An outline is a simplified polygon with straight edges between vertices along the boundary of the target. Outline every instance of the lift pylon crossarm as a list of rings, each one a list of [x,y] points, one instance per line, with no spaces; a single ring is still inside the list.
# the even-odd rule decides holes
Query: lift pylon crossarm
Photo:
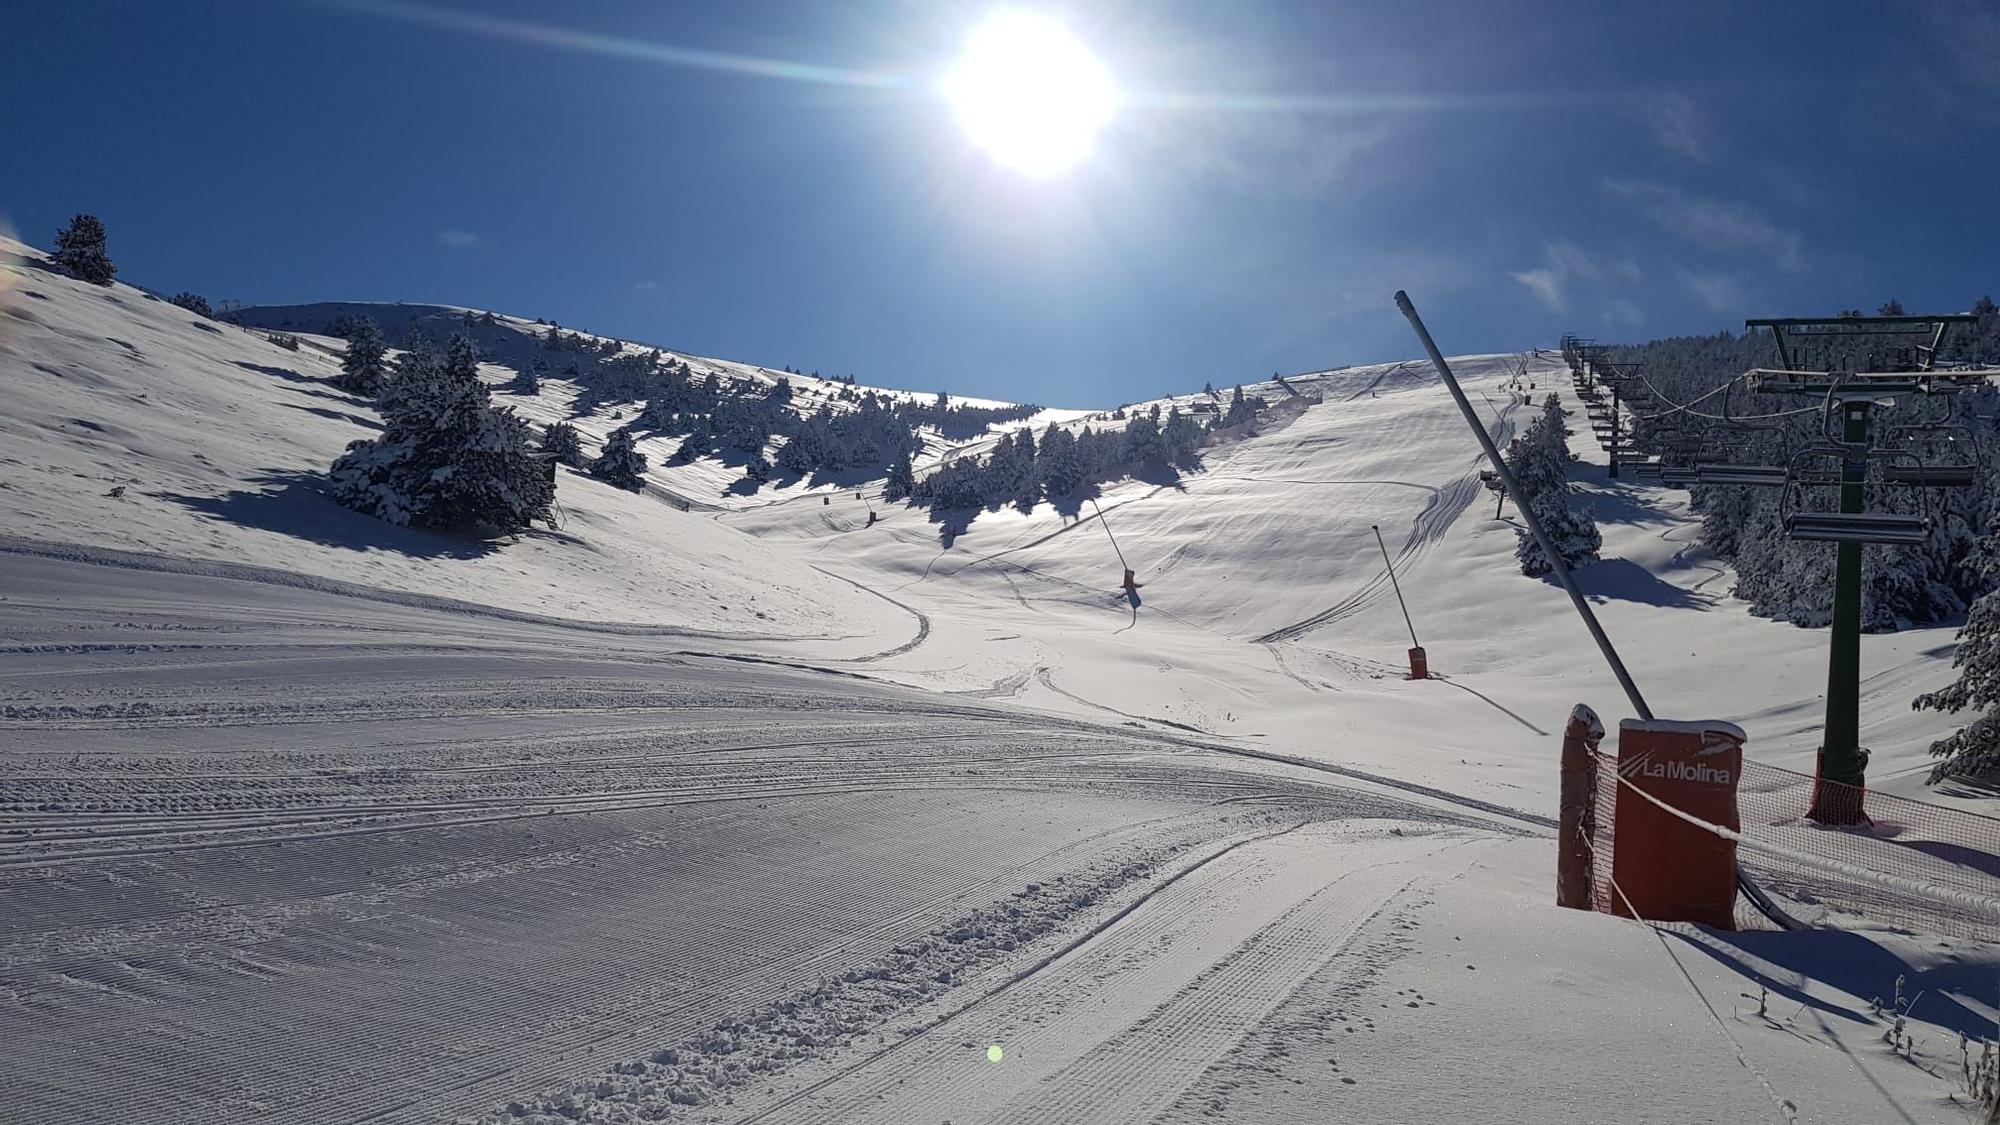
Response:
[[[1918,371],[1929,371],[1945,334],[1954,325],[1977,324],[1978,317],[1970,313],[1950,313],[1861,317],[1754,318],[1745,320],[1746,329],[1769,329],[1785,370],[1795,370],[1806,366],[1797,360],[1791,340],[1803,337],[1831,338],[1906,335],[1929,336],[1929,343],[1914,345],[1913,368]]]

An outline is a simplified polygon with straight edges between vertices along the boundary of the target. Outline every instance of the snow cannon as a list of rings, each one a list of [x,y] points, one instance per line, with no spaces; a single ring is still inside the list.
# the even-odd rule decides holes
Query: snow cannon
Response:
[[[1414,680],[1428,680],[1427,658],[1425,649],[1421,647],[1411,647],[1408,651],[1410,668],[1409,679]]]

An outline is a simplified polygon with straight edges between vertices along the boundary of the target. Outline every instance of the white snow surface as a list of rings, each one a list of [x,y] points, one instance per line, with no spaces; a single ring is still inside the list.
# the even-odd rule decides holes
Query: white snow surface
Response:
[[[1120,481],[1078,510],[993,511],[949,529],[854,487],[726,493],[733,471],[713,462],[651,470],[658,490],[636,496],[563,471],[563,528],[496,545],[395,528],[338,508],[314,477],[376,422],[370,406],[329,386],[340,341],[306,335],[298,352],[120,285],[89,287],[45,269],[38,250],[16,252],[0,325],[0,1021],[6,1119],[201,1122],[915,1121],[1972,1121],[1958,1084],[1958,1034],[1994,1036],[2000,955],[1977,944],[1876,930],[1729,934],[1554,909],[1556,739],[1573,703],[1630,714],[1560,590],[1513,567],[1514,527],[1477,480],[1478,450],[1427,364],[1383,363],[1247,387],[1281,408],[1255,438],[1216,447],[1179,482]],[[1740,724],[1750,758],[1809,770],[1824,679],[1825,633],[1751,618],[1698,548],[1682,494],[1603,477],[1601,456],[1577,443],[1605,550],[1579,579],[1662,719]],[[1991,812],[1978,791],[1925,788],[1926,746],[1953,722],[1907,705],[1949,677],[1949,628],[1865,638],[1863,716],[1875,788]],[[1530,363],[1531,395],[1503,389],[1514,356],[1452,361],[1498,439],[1567,378],[1552,359]],[[386,324],[439,306],[319,306],[255,311],[274,330],[364,308]],[[552,377],[539,397],[495,395],[538,423],[568,416],[575,389]],[[1900,976],[1914,1046],[1885,1042]],[[1437,678],[1402,679],[1413,625]],[[614,403],[578,420],[593,443],[620,424]],[[1395,560],[1411,623],[1399,611],[1373,528]],[[1047,410],[1031,423],[1092,424],[1092,412]],[[1142,584],[1135,606],[1118,589],[1121,553]],[[683,357],[749,379],[782,371]],[[927,463],[983,445],[932,441]],[[807,406],[835,388],[793,376]]]

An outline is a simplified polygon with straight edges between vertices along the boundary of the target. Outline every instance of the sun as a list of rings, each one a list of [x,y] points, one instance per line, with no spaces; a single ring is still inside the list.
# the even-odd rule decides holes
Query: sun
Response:
[[[1028,176],[1050,178],[1071,169],[1092,152],[1097,135],[1119,108],[1119,93],[1105,67],[1058,20],[1021,9],[1000,9],[970,32],[963,55],[939,85],[969,137],[999,162]]]

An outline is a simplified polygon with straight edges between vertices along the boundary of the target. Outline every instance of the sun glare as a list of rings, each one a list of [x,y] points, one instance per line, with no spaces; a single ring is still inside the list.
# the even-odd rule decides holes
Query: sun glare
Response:
[[[1028,176],[1051,177],[1067,171],[1091,153],[1097,135],[1117,110],[1119,94],[1104,66],[1059,22],[1042,14],[1016,9],[996,11],[970,33],[963,56],[939,85],[969,137],[998,161]]]

